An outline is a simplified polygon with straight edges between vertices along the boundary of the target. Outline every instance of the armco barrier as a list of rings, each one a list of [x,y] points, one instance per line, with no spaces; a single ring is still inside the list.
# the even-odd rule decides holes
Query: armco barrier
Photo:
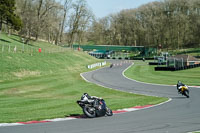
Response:
[[[176,71],[188,69],[199,67],[200,67],[200,64],[193,64],[195,65],[191,65],[182,67],[155,67],[154,70],[157,71]]]
[[[97,63],[90,65],[87,66],[88,69],[92,69],[96,67],[106,66],[104,65],[106,65],[106,61],[98,63]]]

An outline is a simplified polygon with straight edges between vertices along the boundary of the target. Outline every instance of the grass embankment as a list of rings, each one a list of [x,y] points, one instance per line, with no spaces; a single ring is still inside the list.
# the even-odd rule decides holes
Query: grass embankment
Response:
[[[193,56],[200,56],[200,48],[190,48],[186,49],[174,50],[169,51],[170,53],[174,55],[181,54],[185,54]]]
[[[117,109],[139,105],[154,104],[162,102],[166,100],[166,98],[149,97],[140,95],[136,95],[118,91],[112,90],[97,86],[94,84],[85,82],[80,76],[80,73],[87,71],[86,65],[95,63],[100,61],[88,55],[83,52],[64,50],[67,52],[50,53],[52,54],[44,53],[31,53],[25,52],[24,53],[18,52],[17,53],[11,52],[0,52],[0,114],[0,123],[11,122],[27,121],[36,120],[41,120],[60,117],[64,117],[71,114],[82,114],[81,108],[76,104],[76,100],[80,99],[81,95],[85,92],[87,92],[92,95],[103,97],[106,101],[109,107],[114,110]],[[9,44],[14,45],[19,38],[15,37],[17,36],[9,36],[11,37],[4,36],[3,41],[0,41],[1,46],[7,39]],[[38,43],[36,47],[33,42],[30,47],[37,48],[40,43]],[[42,43],[43,47],[50,44]],[[17,45],[22,45],[18,40]],[[14,37],[15,40],[11,39]]]
[[[134,61],[134,65],[129,69],[125,72],[125,75],[130,78],[135,79],[135,80],[149,83],[164,84],[173,85],[177,84],[178,79],[179,80],[188,85],[195,85],[200,86],[200,81],[199,83],[200,75],[200,68],[196,68],[184,70],[178,71],[155,71],[154,68],[155,66],[148,65],[148,62],[138,61]]]

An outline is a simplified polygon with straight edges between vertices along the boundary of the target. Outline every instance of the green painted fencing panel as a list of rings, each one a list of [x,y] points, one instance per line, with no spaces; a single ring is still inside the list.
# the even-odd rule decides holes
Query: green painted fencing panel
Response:
[[[113,46],[107,45],[73,45],[73,48],[76,49],[79,47],[83,49],[84,51],[99,50],[106,50],[121,51],[123,50],[128,51],[142,50],[146,47],[142,46],[115,46],[111,45]]]
[[[156,48],[152,48],[141,46],[122,46],[106,45],[78,45],[77,44],[73,45],[74,50],[75,49],[78,49],[80,47],[82,49],[84,50],[82,51],[92,51],[96,50],[111,51],[132,51],[136,52],[134,51],[138,51],[142,54],[140,55],[147,56],[148,56],[152,54],[152,53],[156,53],[157,51],[157,49]]]

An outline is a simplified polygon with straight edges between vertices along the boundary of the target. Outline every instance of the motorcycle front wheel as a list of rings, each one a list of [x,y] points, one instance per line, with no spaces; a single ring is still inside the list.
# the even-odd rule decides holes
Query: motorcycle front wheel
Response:
[[[107,107],[106,108],[106,115],[108,116],[112,116],[113,114],[112,110]]]
[[[189,97],[189,90],[185,90],[184,93],[184,94],[188,99]]]
[[[95,109],[91,107],[85,106],[83,109],[84,114],[88,117],[91,118],[95,118],[96,117],[96,113]]]

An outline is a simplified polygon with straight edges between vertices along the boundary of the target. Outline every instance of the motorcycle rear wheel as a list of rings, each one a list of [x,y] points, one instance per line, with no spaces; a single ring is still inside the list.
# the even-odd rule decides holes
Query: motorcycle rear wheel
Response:
[[[91,118],[95,118],[96,117],[96,113],[95,109],[94,109],[91,107],[85,106],[83,109],[84,114],[88,117]]]

